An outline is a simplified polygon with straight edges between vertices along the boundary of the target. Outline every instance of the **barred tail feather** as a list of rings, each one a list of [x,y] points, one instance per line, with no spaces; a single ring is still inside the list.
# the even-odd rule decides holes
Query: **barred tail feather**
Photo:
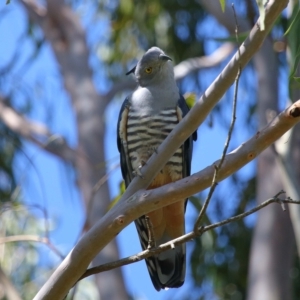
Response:
[[[184,282],[186,266],[186,248],[185,244],[177,246],[173,249],[168,250],[159,254],[160,255],[153,256],[146,259],[146,263],[149,273],[151,279],[154,286],[157,291],[168,288],[176,288],[182,286]],[[145,220],[145,217],[142,217],[135,221],[135,222],[139,235],[140,240],[143,250],[147,249],[148,245],[148,231]],[[158,245],[166,242],[170,240],[170,238],[164,235],[164,237],[160,241],[156,241]]]

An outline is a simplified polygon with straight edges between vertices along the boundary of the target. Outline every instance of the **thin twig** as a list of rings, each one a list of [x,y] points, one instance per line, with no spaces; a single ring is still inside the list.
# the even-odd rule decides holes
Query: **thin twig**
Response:
[[[18,198],[13,196],[13,195],[18,193],[19,186],[17,186],[13,192],[11,198],[12,200],[7,203],[0,205],[0,216],[4,213],[10,210],[16,211],[27,210],[27,211],[32,208],[37,209],[41,211],[43,215],[44,225],[44,233],[46,238],[49,239],[49,235],[50,229],[49,221],[48,212],[46,208],[47,207],[46,202],[46,197],[42,199],[44,199],[45,203],[44,208],[42,205],[36,204],[27,204],[16,202],[15,202],[14,198]],[[33,163],[32,166],[36,169],[35,165]],[[43,185],[41,180],[41,186]],[[43,188],[42,191],[44,191]]]
[[[102,185],[106,182],[113,171],[117,169],[120,165],[118,162],[117,164],[113,165],[109,171],[103,176],[99,179],[99,180],[93,187],[88,201],[86,213],[86,216],[84,224],[82,227],[82,229],[78,238],[86,231],[89,226],[88,221],[89,223],[89,217],[91,210],[92,209],[96,193],[98,192]],[[105,165],[102,167],[106,167],[106,161],[105,163],[104,161]]]
[[[241,68],[240,63],[239,65],[235,81],[235,85],[233,101],[232,115],[231,122],[228,133],[221,158],[217,166],[214,166],[215,170],[211,186],[208,194],[205,200],[201,210],[195,222],[194,227],[194,232],[200,234],[202,233],[203,227],[199,227],[202,219],[206,211],[218,183],[217,179],[218,173],[222,166],[226,156],[232,135],[236,119],[236,113],[237,101],[238,89],[239,81],[241,73]],[[235,31],[237,42],[238,44],[238,27],[236,15],[233,3],[232,6],[234,13],[236,25]],[[240,49],[238,46],[238,53],[240,58]]]
[[[58,256],[63,260],[65,257],[65,256],[61,254],[59,250],[53,245],[47,237],[42,237],[34,235],[16,235],[12,236],[0,237],[0,244],[2,244],[12,242],[20,242],[24,241],[27,242],[38,242],[42,243],[46,245]]]
[[[212,196],[218,183],[217,182],[216,180],[218,171],[218,167],[214,165],[215,169],[214,174],[211,187],[210,186],[209,192],[206,198],[198,216],[195,222],[194,227],[194,232],[199,234],[200,236],[202,233],[202,229],[204,228],[199,228],[200,223],[205,213],[210,202]]]
[[[89,276],[106,271],[137,262],[154,255],[156,255],[169,249],[173,247],[189,241],[197,237],[200,233],[192,231],[180,237],[179,237],[157,247],[151,249],[147,249],[136,254],[110,263],[108,263],[88,269],[80,278],[79,281]],[[259,205],[245,212],[235,216],[213,224],[201,227],[201,234],[207,231],[226,225],[226,224],[240,220],[244,218],[273,203],[277,203],[281,205],[283,203],[297,204],[300,205],[300,200],[293,200],[289,197],[280,200],[279,196],[284,193],[284,191],[281,191],[273,197],[265,201]]]

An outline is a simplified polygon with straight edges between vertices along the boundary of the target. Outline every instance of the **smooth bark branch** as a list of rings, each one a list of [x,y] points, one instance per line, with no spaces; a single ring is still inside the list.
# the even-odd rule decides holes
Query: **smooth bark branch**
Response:
[[[235,81],[235,85],[233,101],[232,114],[231,123],[229,129],[228,134],[222,154],[221,158],[218,164],[219,165],[215,165],[215,170],[211,186],[207,196],[196,220],[194,226],[194,232],[197,233],[197,230],[198,232],[203,217],[206,213],[207,208],[209,204],[216,187],[218,183],[218,173],[222,166],[226,155],[228,150],[234,127],[236,119],[237,99],[238,93],[239,81],[241,73],[241,69],[239,67],[237,76]],[[236,24],[236,37],[238,43],[238,27]],[[234,7],[233,8],[235,17],[236,17]]]
[[[14,242],[26,241],[28,242],[32,241],[33,242],[38,242],[46,244],[50,241],[46,238],[35,235],[15,235],[13,236],[0,237],[0,244]]]
[[[137,262],[154,255],[156,255],[169,249],[180,244],[185,243],[199,237],[205,232],[225,225],[232,222],[238,221],[244,218],[273,203],[277,203],[281,205],[286,204],[296,204],[300,205],[300,201],[296,200],[293,200],[289,198],[285,199],[281,199],[276,196],[265,201],[259,205],[250,210],[243,213],[224,220],[210,225],[204,226],[199,228],[197,233],[194,231],[188,233],[178,238],[172,240],[157,247],[145,250],[138,253],[111,263],[104,264],[99,266],[88,269],[81,277],[79,281],[89,276],[123,266]]]
[[[11,107],[6,104],[0,99],[0,120],[10,129],[24,138],[30,141],[39,147],[55,155],[64,160],[73,164],[76,158],[76,151],[69,147],[67,143],[63,137],[52,133],[49,130],[45,125],[37,122],[31,121],[27,119],[22,115],[17,112]]]
[[[217,165],[215,164],[214,169],[215,167],[212,183],[210,189],[202,207],[198,216],[196,219],[194,226],[194,230],[196,233],[199,228],[201,221],[203,217],[206,213],[207,208],[209,204],[216,187],[217,187],[218,181],[218,173],[220,169],[221,169],[226,156],[231,138],[235,123],[236,119],[237,94],[240,75],[240,69],[236,78],[234,96],[233,102],[232,117],[230,127],[228,133],[227,139],[223,150],[221,158]]]
[[[0,266],[0,283],[1,291],[5,292],[4,293],[4,298],[5,296],[8,297],[4,299],[11,300],[21,300],[21,298],[18,292],[8,277],[4,272]]]
[[[230,5],[226,5],[224,10],[223,12],[219,1],[220,0],[209,0],[211,1],[203,0],[198,0],[198,1],[203,8],[210,14],[216,18],[220,24],[224,26],[233,36],[236,28],[234,11],[232,9]],[[250,31],[251,27],[250,23],[247,18],[243,17],[239,17],[238,19],[239,29],[240,32],[245,32]],[[259,21],[257,24],[259,25]]]
[[[53,245],[47,237],[42,237],[34,235],[16,235],[12,236],[0,237],[0,244],[14,242],[22,242],[20,241],[27,242],[39,242],[44,244],[48,246],[56,255],[60,257],[61,261],[62,260],[64,259],[64,255]]]
[[[216,50],[214,52],[207,56],[197,57],[188,59],[181,62],[177,65],[174,68],[175,79],[178,81],[182,79],[187,76],[193,72],[199,71],[201,69],[214,67],[218,65],[226,59],[233,51],[235,47],[235,43],[226,42]]]

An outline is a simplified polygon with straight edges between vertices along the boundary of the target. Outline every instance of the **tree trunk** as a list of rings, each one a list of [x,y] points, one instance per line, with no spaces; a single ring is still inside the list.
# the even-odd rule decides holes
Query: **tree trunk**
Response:
[[[266,209],[259,211],[252,241],[250,256],[247,300],[270,300],[291,299],[291,281],[289,277],[289,271],[293,262],[294,240],[293,232],[288,211],[284,212],[280,206],[276,205],[272,205]],[[277,58],[273,50],[270,37],[265,42],[261,49],[257,54],[254,61],[255,66],[258,76],[258,91],[257,110],[260,128],[266,125],[268,117],[272,117],[272,112],[277,111],[278,93],[278,65]],[[259,203],[273,196],[283,188],[277,163],[275,151],[269,148],[258,157],[257,180],[257,202]]]
[[[65,87],[69,94],[71,99],[72,105],[76,115],[78,135],[78,153],[75,165],[78,172],[78,184],[81,190],[87,211],[87,228],[93,226],[106,212],[110,201],[110,197],[107,182],[103,183],[100,188],[94,196],[92,202],[92,191],[97,182],[106,174],[106,168],[102,166],[105,161],[104,148],[104,138],[105,128],[104,115],[108,99],[98,94],[93,82],[92,71],[89,66],[89,57],[90,53],[86,44],[86,35],[80,23],[80,19],[76,15],[71,8],[59,0],[48,0],[46,10],[38,6],[36,2],[24,1],[23,3],[32,19],[39,23],[43,31],[46,38],[51,45],[61,71]],[[117,300],[128,299],[120,268],[109,272],[101,273],[96,276],[96,280],[101,300]],[[105,249],[95,258],[94,264],[98,264],[119,259],[117,244],[113,241],[107,245]]]
[[[248,300],[261,300],[291,299],[291,281],[288,274],[293,262],[294,237],[288,212],[283,212],[281,208],[274,205],[258,212],[258,218],[253,237],[250,256],[248,291]],[[277,59],[272,46],[272,40],[266,39],[261,49],[255,56],[253,60],[258,76],[258,93],[257,108],[260,128],[267,124],[267,115],[271,112],[277,111],[278,93],[278,66]],[[275,152],[269,148],[258,157],[257,190],[257,202],[259,203],[273,196],[282,189],[283,186],[280,178],[278,166],[276,162]],[[222,13],[219,1],[207,1],[199,0],[201,4],[210,13],[233,35],[235,34],[235,18],[231,8],[227,6],[224,13]],[[238,17],[237,24],[238,22],[239,33],[249,30],[250,23],[245,19]]]

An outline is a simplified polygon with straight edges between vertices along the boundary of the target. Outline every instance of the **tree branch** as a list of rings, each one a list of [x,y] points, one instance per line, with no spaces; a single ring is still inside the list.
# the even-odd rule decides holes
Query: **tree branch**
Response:
[[[232,134],[234,127],[236,119],[237,98],[238,92],[239,81],[241,73],[241,68],[239,68],[238,71],[235,81],[235,86],[233,100],[232,115],[230,127],[229,126],[228,134],[219,164],[214,166],[215,169],[211,187],[198,216],[195,222],[194,227],[194,231],[196,234],[198,230],[202,219],[205,214],[213,194],[218,183],[217,181],[218,177],[218,173],[222,166],[225,158],[225,156],[227,153]],[[238,26],[236,23],[236,37],[238,43]],[[236,19],[235,9],[234,11],[234,6],[233,5],[234,15]],[[240,52],[238,52],[239,54],[240,56]],[[238,51],[240,51],[239,48]]]
[[[220,24],[222,24],[230,33],[234,34],[235,30],[235,18],[234,13],[230,6],[226,4],[224,12],[222,11],[220,3],[218,0],[213,0],[209,1],[203,0],[198,0],[198,1],[205,10],[216,18]],[[238,18],[238,22],[240,31],[242,32],[246,32],[250,30],[251,28],[250,22],[245,18]],[[283,4],[283,5],[287,6],[287,4]],[[259,23],[256,24],[259,26]]]
[[[194,230],[178,238],[172,240],[157,247],[145,250],[138,253],[114,262],[109,263],[94,267],[89,269],[80,277],[79,281],[89,276],[123,266],[137,262],[154,255],[156,255],[169,249],[180,244],[185,243],[200,236],[205,232],[225,225],[229,223],[237,221],[242,219],[273,203],[284,204],[296,204],[300,205],[300,201],[289,199],[291,198],[281,199],[278,196],[285,192],[281,191],[281,192],[252,209],[243,213],[219,222],[209,225],[205,226],[201,226],[197,231]]]
[[[12,236],[0,237],[0,244],[12,242],[19,242],[23,241],[30,242],[37,242],[42,243],[46,245],[58,256],[63,260],[64,259],[64,255],[62,255],[58,249],[53,245],[47,237],[42,237],[34,235],[16,235]]]
[[[9,106],[0,98],[0,120],[10,129],[14,132],[18,134],[22,137],[30,141],[39,147],[59,157],[64,160],[73,164],[75,160],[76,154],[75,150],[69,147],[66,141],[62,136],[51,133],[47,127],[43,124],[26,119],[25,117],[17,112],[11,107]]]
[[[177,65],[174,68],[175,79],[178,81],[182,79],[192,73],[201,69],[214,67],[218,65],[226,59],[233,51],[235,47],[234,43],[226,42],[216,50],[212,53],[210,55],[206,56],[191,58],[181,62]]]
[[[21,3],[23,3],[23,4],[27,10],[30,16],[30,18],[40,25],[41,25],[42,21],[44,20],[47,13],[47,12],[46,8],[40,5],[34,0],[22,0]]]
[[[30,241],[44,243],[46,244],[48,241],[48,239],[46,238],[41,237],[34,235],[16,235],[12,236],[0,237],[0,244],[12,242],[27,241],[29,242]]]
[[[2,287],[2,291],[4,291],[4,297],[6,294],[7,300],[21,300],[21,298],[16,289],[10,280],[6,275],[0,266],[0,286]]]

